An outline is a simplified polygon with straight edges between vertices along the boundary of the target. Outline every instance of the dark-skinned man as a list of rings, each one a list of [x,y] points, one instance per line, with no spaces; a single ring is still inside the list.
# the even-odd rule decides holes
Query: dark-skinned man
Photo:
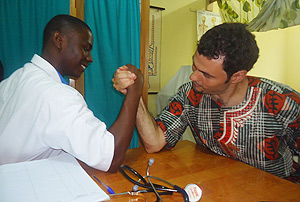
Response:
[[[132,137],[135,123],[138,104],[142,93],[143,78],[141,72],[131,64],[127,66],[132,73],[133,85],[129,87],[120,112],[114,123],[107,129],[105,124],[94,116],[92,111],[88,109],[86,102],[77,90],[67,85],[63,77],[67,76],[78,78],[93,60],[91,53],[93,46],[93,37],[90,27],[79,19],[68,15],[57,15],[50,20],[44,30],[42,56],[35,54],[31,61],[15,72],[7,79],[1,82],[0,87],[0,165],[10,163],[40,159],[68,153],[92,167],[103,171],[116,172],[121,164]]]

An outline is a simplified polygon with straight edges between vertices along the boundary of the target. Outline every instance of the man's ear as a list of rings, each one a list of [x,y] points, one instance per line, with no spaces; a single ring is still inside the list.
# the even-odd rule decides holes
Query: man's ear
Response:
[[[247,75],[247,71],[245,70],[241,70],[237,72],[232,75],[231,79],[231,83],[238,83],[244,79]]]
[[[63,40],[64,40],[62,35],[60,35],[62,34],[58,32],[54,32],[53,36],[52,41],[54,45],[57,49],[61,50],[63,46]]]

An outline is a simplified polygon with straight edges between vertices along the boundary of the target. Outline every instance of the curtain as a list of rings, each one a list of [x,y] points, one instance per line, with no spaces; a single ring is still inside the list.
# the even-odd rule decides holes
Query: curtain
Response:
[[[218,0],[218,5],[220,9],[220,14],[222,18],[223,22],[239,22],[247,24],[250,31],[266,31],[281,28],[285,28],[293,26],[300,24],[300,7],[299,0]]]
[[[69,14],[69,10],[70,4],[69,0],[0,0],[0,59],[4,68],[4,78],[6,78],[17,69],[23,66],[27,62],[29,62],[35,53],[40,54],[42,47],[43,30],[47,22],[54,16],[58,14]]]
[[[222,18],[223,22],[239,22],[248,24],[251,21],[257,16],[261,9],[265,1],[263,0],[219,0],[217,1],[219,8],[220,14]]]
[[[299,0],[268,0],[264,5],[261,11],[248,25],[248,29],[251,31],[266,31],[281,28],[281,29],[293,26],[298,25],[300,24],[300,9]]]
[[[107,127],[110,127],[117,117],[121,108],[124,96],[113,88],[111,80],[116,69],[121,66],[130,63],[138,67],[140,63],[140,11],[139,0],[85,0],[85,22],[91,27],[94,38],[94,46],[92,51],[93,61],[85,71],[85,97],[89,107],[99,119],[106,123]],[[138,147],[139,143],[137,132],[135,128],[134,136],[129,148],[134,148]]]
[[[0,83],[4,78],[4,71],[3,66],[1,60],[0,61]]]

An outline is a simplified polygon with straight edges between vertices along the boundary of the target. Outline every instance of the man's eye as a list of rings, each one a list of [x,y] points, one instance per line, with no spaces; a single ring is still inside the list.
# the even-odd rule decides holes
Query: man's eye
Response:
[[[207,74],[205,74],[203,75],[207,78],[211,78],[211,76]]]
[[[211,78],[212,76],[204,72],[200,71],[203,75],[203,76],[207,78]]]

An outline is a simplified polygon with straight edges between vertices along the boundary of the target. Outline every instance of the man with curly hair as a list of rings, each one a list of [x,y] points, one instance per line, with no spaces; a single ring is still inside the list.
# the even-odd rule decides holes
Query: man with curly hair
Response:
[[[255,77],[247,75],[259,57],[259,51],[254,36],[249,32],[244,24],[238,23],[224,23],[209,30],[202,37],[194,54],[192,68],[193,72],[190,76],[191,82],[182,85],[159,116],[153,120],[143,101],[140,101],[137,116],[137,126],[141,139],[146,150],[151,153],[160,151],[163,147],[173,148],[180,139],[185,130],[189,126],[197,143],[220,155],[229,157],[243,162],[283,178],[287,178],[295,182],[299,181],[299,164],[293,161],[293,155],[300,155],[300,132],[299,128],[300,120],[300,94],[288,86],[268,79]],[[113,80],[115,88],[126,94],[126,89],[132,82],[127,75],[129,72],[124,69],[118,69]]]

